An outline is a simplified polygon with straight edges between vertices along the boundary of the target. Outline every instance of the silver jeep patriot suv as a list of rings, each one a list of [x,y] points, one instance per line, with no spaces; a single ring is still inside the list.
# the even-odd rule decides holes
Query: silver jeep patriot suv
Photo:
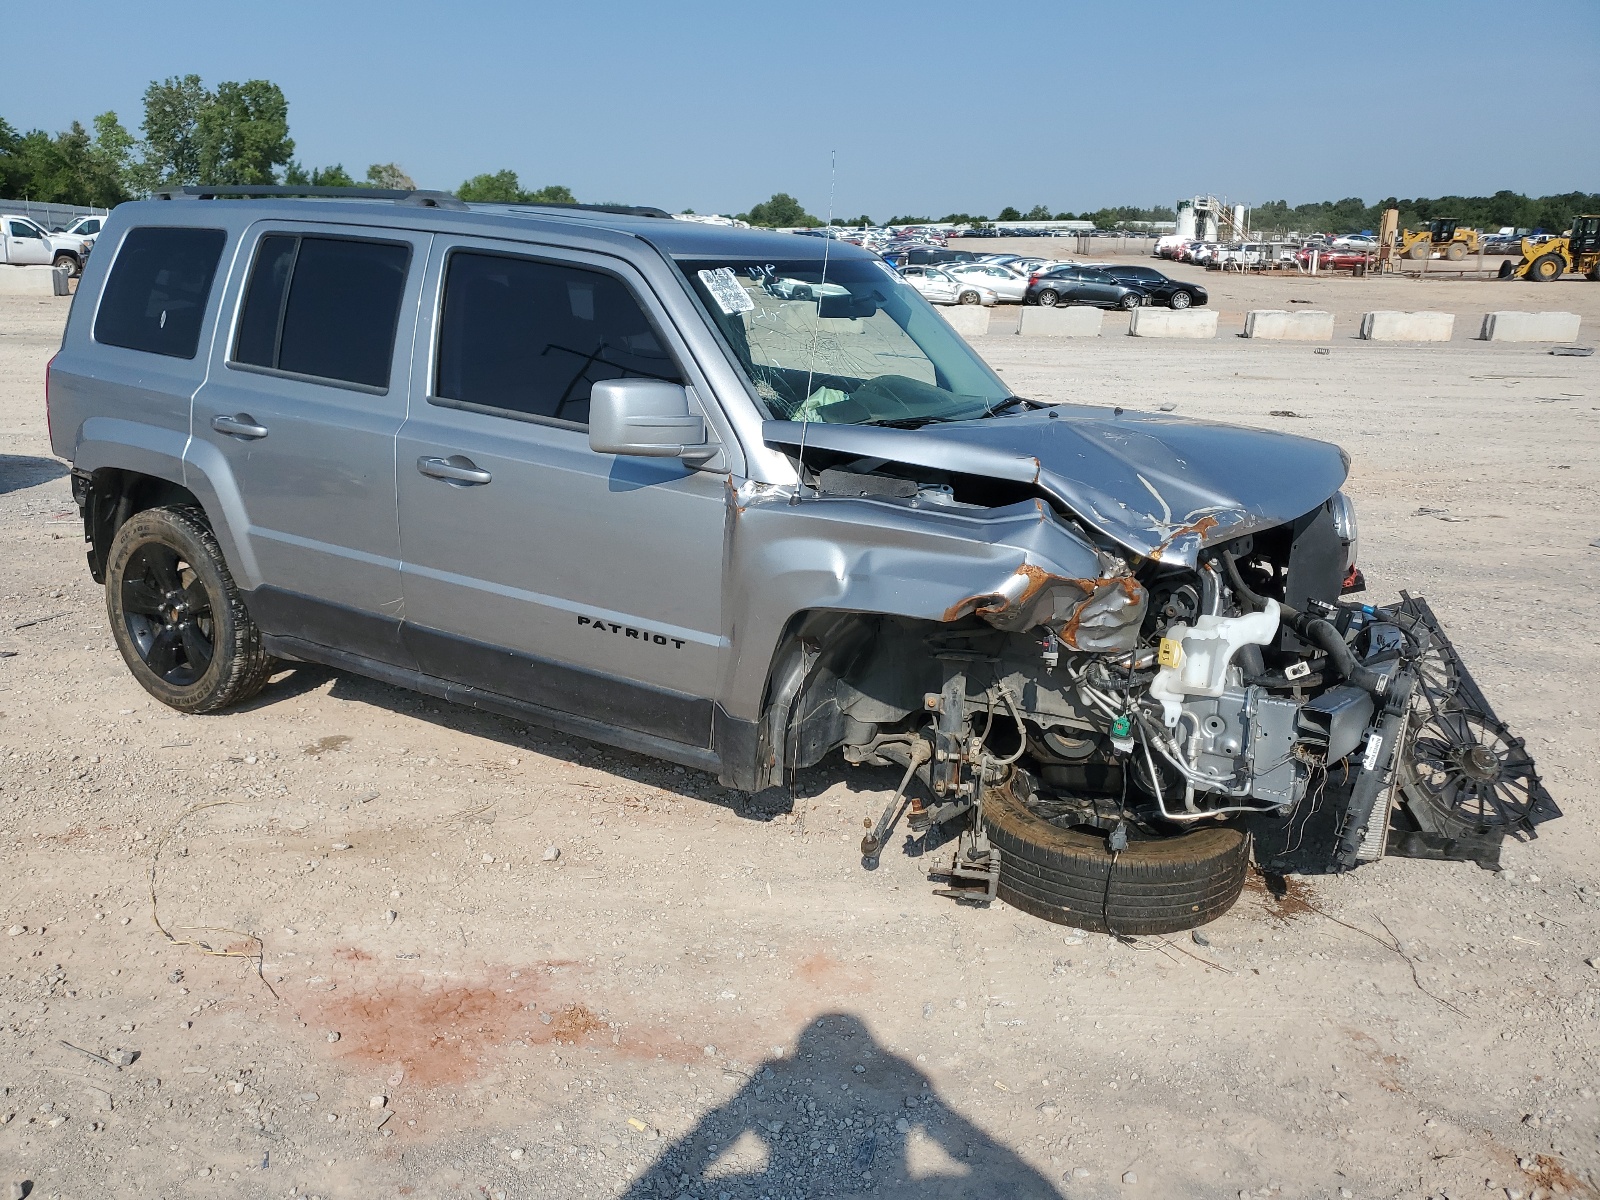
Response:
[[[923,845],[951,844],[940,891],[966,902],[1001,899],[1050,920],[1125,933],[1172,931],[1213,919],[1238,897],[1251,853],[1266,870],[1343,870],[1390,853],[1495,863],[1501,841],[1558,814],[1523,744],[1499,722],[1422,599],[1364,605],[1345,455],[1326,443],[1090,404],[1045,404],[1018,396],[887,263],[846,243],[680,221],[652,208],[480,205],[414,192],[190,189],[115,209],[88,266],[47,381],[52,447],[71,464],[93,571],[126,665],[159,701],[196,714],[245,700],[285,663],[316,662],[707,771],[732,788],[760,791],[838,750],[850,764],[895,768],[900,787],[860,849],[870,867],[903,817]]]

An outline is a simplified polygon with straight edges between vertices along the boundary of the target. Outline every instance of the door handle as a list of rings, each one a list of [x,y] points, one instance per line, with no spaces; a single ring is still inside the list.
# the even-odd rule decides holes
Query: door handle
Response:
[[[247,413],[241,413],[234,415],[219,415],[212,418],[211,427],[217,432],[247,440],[261,439],[268,436],[267,428],[255,422],[254,418]]]
[[[491,482],[492,476],[489,471],[479,468],[467,456],[453,455],[448,458],[429,456],[418,457],[417,468],[421,474],[448,482],[457,486],[485,485]]]

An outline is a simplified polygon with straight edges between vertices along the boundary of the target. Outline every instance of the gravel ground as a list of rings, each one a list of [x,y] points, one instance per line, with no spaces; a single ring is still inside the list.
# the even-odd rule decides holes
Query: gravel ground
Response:
[[[1507,871],[1394,859],[1271,895],[1256,876],[1241,903],[1202,936],[1119,941],[1050,926],[1003,907],[974,912],[933,897],[924,874],[944,849],[893,846],[875,873],[862,872],[853,847],[893,781],[840,768],[807,772],[793,792],[744,800],[705,777],[321,669],[286,670],[248,707],[200,719],[164,710],[135,686],[111,644],[62,466],[49,456],[41,384],[68,302],[0,299],[0,913],[0,1182],[31,1180],[36,1196],[769,1196],[1375,1197],[1600,1195],[1600,921],[1592,681],[1599,670],[1600,378],[1594,359],[1552,358],[1542,347],[1309,345],[1104,339],[1051,346],[991,335],[980,346],[1023,394],[1176,410],[1336,439],[1352,452],[1367,577],[1380,598],[1405,585],[1430,597],[1504,717],[1529,739],[1566,818],[1505,852]],[[1342,307],[1533,307],[1523,286],[1343,280]],[[1279,307],[1277,280],[1215,284],[1220,308]],[[1538,307],[1583,305],[1592,328],[1600,289],[1579,283],[1543,289]],[[1367,300],[1381,287],[1428,289],[1429,304]]]

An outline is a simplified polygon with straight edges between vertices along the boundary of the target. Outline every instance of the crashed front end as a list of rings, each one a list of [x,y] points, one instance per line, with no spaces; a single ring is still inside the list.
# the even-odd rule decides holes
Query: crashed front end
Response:
[[[970,818],[949,876],[948,895],[991,898],[999,873],[981,814],[986,796],[1001,790],[1053,825],[1102,832],[1113,855],[1132,837],[1153,840],[1224,823],[1249,830],[1257,863],[1271,871],[1341,871],[1389,854],[1468,860],[1495,868],[1504,836],[1533,837],[1538,824],[1559,815],[1523,743],[1498,719],[1425,601],[1402,592],[1398,604],[1363,603],[1354,508],[1340,490],[1347,462],[1334,446],[1141,414],[1060,406],[1052,412],[935,431],[811,430],[816,495],[849,494],[853,476],[904,480],[908,498],[938,486],[960,498],[963,480],[1002,478],[1041,497],[1051,530],[1024,549],[1012,568],[944,609],[931,631],[924,621],[883,622],[837,686],[834,700],[849,729],[842,748],[852,762],[901,765],[907,774],[896,799],[918,829]],[[873,859],[901,813],[893,803],[861,847]],[[772,444],[794,444],[783,422],[768,424]],[[914,776],[932,798],[910,794]]]

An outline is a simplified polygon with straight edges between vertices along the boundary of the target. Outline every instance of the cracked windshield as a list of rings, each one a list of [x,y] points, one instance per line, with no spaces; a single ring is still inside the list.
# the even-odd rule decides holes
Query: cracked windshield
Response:
[[[861,259],[805,260],[770,263],[695,261],[680,264],[715,322],[722,330],[772,418],[837,423],[909,424],[968,419],[984,415],[1010,396],[1006,387],[946,322],[885,263]]]

